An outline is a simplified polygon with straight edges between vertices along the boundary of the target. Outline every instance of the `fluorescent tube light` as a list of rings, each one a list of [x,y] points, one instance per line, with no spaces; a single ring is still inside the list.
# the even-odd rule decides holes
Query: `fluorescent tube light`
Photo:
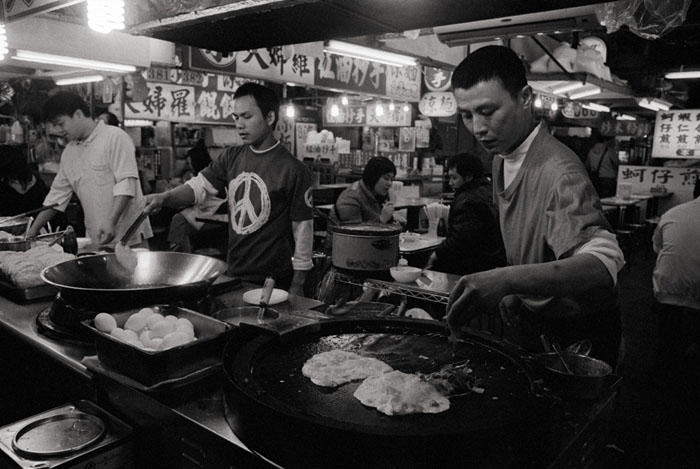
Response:
[[[154,122],[150,120],[140,119],[126,119],[124,122],[124,127],[140,127],[153,126]]]
[[[325,48],[325,52],[361,59],[373,61],[395,66],[414,66],[418,63],[415,58],[403,55],[348,43],[334,40],[330,40]]]
[[[700,78],[700,70],[695,71],[687,71],[671,72],[666,74],[665,77],[667,79],[695,79]]]
[[[586,103],[588,104],[583,104],[582,107],[591,110],[599,112],[610,112],[610,108],[606,106],[595,103]]]
[[[127,65],[73,57],[50,54],[18,49],[11,58],[18,60],[38,63],[58,65],[81,68],[122,73],[132,72],[136,71],[136,67],[132,65]]]
[[[655,111],[666,111],[670,110],[671,104],[665,101],[658,99],[654,98],[648,99],[650,98],[642,98],[638,100],[638,106],[646,108]]]
[[[618,120],[628,120],[632,121],[636,120],[636,117],[626,114],[620,114],[615,118]]]
[[[56,80],[55,82],[57,86],[62,86],[93,82],[103,81],[103,75],[89,75],[87,76],[82,76],[66,78]]]
[[[600,93],[601,91],[600,87],[596,86],[576,93],[574,93],[569,95],[569,99],[574,100],[579,99]]]
[[[574,82],[565,84],[552,90],[553,93],[558,94],[563,94],[567,92],[572,91],[585,86],[585,84],[581,82],[577,81]]]

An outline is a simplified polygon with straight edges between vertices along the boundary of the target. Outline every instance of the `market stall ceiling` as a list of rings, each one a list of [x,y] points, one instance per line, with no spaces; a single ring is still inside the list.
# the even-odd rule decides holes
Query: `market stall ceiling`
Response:
[[[533,1],[511,0],[382,0],[321,0],[315,1],[241,0],[214,7],[208,6],[212,1],[172,2],[165,0],[128,0],[127,9],[131,11],[126,22],[130,32],[197,47],[225,52],[288,44],[399,32],[443,25],[483,20],[512,15],[518,15],[602,3],[589,0],[545,0]],[[172,5],[172,3],[188,3],[188,10]],[[198,12],[196,3],[204,7]]]

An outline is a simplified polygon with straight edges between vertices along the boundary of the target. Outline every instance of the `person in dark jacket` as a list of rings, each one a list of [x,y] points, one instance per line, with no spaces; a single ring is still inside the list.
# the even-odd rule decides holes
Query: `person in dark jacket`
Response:
[[[488,270],[506,265],[505,252],[497,219],[496,208],[493,203],[491,182],[484,176],[483,166],[479,157],[468,153],[453,155],[447,163],[449,182],[455,193],[448,217],[448,228],[446,237],[429,258],[426,269],[461,275]]]
[[[48,192],[48,188],[38,174],[32,171],[26,156],[20,147],[9,145],[0,145],[0,216],[14,216],[38,208],[42,207],[44,199]]]

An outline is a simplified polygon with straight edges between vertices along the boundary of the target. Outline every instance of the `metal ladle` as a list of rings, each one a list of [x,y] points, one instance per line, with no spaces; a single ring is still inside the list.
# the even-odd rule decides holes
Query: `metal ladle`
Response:
[[[572,375],[574,374],[572,371],[564,358],[562,351],[558,343],[557,344],[556,342],[551,344],[552,347],[556,353],[564,367],[564,368],[568,374]]]

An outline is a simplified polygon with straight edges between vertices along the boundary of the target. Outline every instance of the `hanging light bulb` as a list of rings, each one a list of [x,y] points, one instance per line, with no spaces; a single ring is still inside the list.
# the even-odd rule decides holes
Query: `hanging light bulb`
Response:
[[[390,111],[394,111],[395,109],[395,105],[393,101],[389,103],[389,109]]]
[[[409,106],[406,102],[406,104],[404,104],[403,109],[404,112],[409,112]]]
[[[383,116],[384,114],[384,109],[382,103],[381,105],[381,101],[376,104],[375,111],[376,116]]]
[[[331,107],[331,115],[332,117],[336,117],[340,114],[338,105],[337,104],[333,104]]]
[[[8,52],[9,52],[8,48],[8,44],[6,30],[4,23],[0,23],[0,60],[3,60]]]
[[[537,108],[542,108],[543,104],[541,98],[538,96],[534,101],[534,106]]]
[[[347,106],[348,104],[348,100],[347,96],[343,95],[341,99],[341,103],[343,106]]]
[[[295,109],[293,105],[291,104],[289,104],[286,109],[286,116],[289,118],[294,118],[295,116]]]
[[[91,29],[101,33],[106,34],[113,30],[122,30],[125,28],[124,19],[124,0],[88,0],[87,5],[88,23]]]
[[[551,106],[551,110],[553,111],[557,111],[558,109],[558,103],[556,100],[552,102]]]

